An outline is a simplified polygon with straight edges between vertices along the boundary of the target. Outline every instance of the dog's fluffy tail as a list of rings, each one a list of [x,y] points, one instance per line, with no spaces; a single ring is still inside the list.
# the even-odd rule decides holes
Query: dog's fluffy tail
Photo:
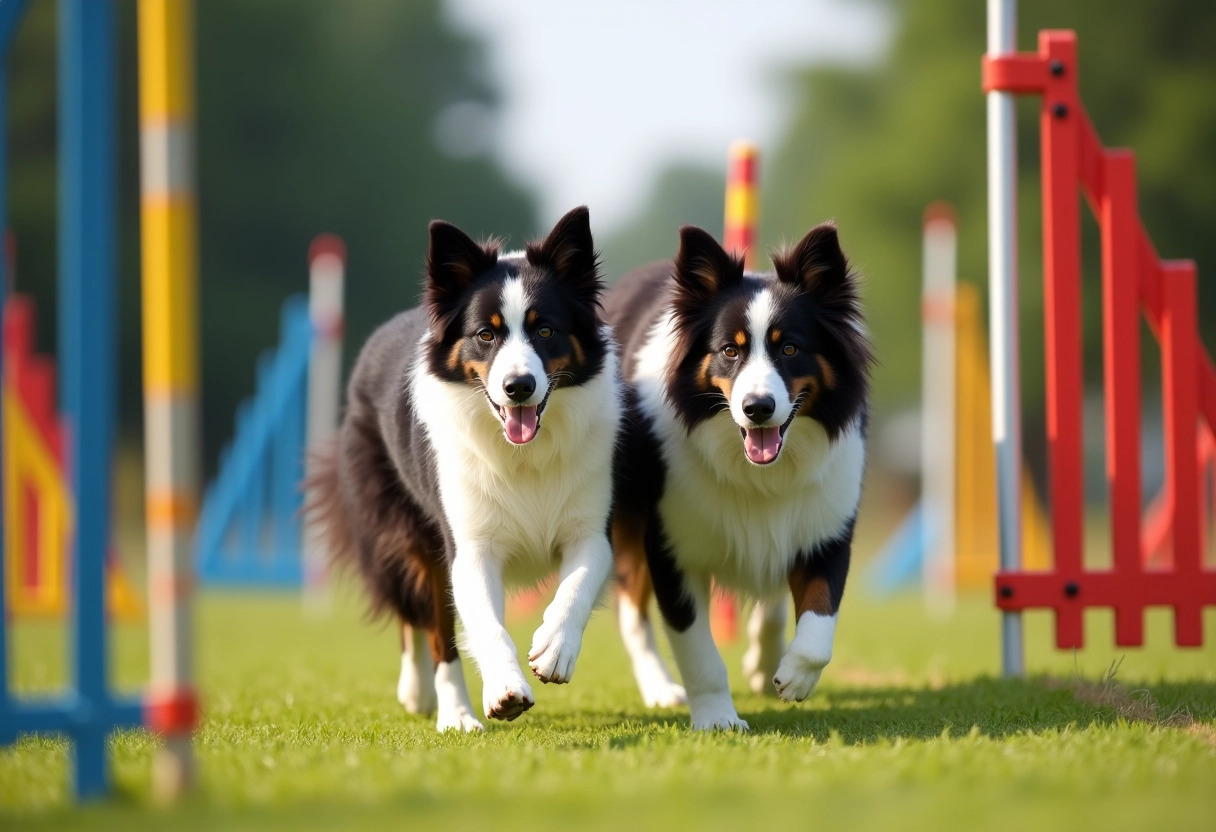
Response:
[[[330,569],[349,568],[358,566],[358,555],[356,543],[343,503],[340,485],[338,459],[338,438],[335,436],[310,453],[307,462],[304,484],[305,497],[304,510],[306,518],[320,530]]]

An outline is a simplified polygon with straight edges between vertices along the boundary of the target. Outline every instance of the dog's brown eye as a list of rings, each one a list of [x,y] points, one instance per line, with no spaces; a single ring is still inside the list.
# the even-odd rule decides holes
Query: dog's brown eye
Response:
[[[477,337],[484,342],[490,342],[494,340],[494,334],[489,328],[484,328],[477,333]]]
[[[738,349],[733,346],[727,346],[722,349],[722,354],[729,359],[734,359],[738,357],[739,353]]]
[[[542,338],[550,338],[553,334],[553,329],[548,326],[542,326],[537,330],[537,334]]]
[[[798,348],[792,343],[786,343],[783,348],[782,351],[785,356],[793,356],[798,352]]]

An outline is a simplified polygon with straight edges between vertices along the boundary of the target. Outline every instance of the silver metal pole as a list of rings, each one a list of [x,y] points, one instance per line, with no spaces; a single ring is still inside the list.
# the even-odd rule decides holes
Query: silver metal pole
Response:
[[[990,319],[990,355],[992,386],[992,411],[998,485],[998,506],[1000,541],[1000,565],[1003,570],[1018,570],[1021,564],[1020,460],[1021,456],[1018,334],[1017,259],[1017,176],[1014,95],[1007,92],[988,92],[987,96]],[[992,56],[1015,52],[1016,35],[1016,0],[987,0],[987,52]],[[1002,675],[1017,678],[1024,674],[1023,630],[1020,612],[1002,612]]]

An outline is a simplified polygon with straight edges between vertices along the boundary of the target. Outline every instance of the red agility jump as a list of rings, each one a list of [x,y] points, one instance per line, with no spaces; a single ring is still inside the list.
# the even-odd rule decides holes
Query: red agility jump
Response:
[[[1051,30],[1040,34],[1038,53],[984,58],[983,89],[1042,96],[1041,127],[1048,442],[1054,566],[1049,572],[1001,571],[996,578],[997,605],[1006,612],[1045,607],[1056,611],[1056,644],[1061,648],[1083,646],[1083,610],[1092,607],[1114,607],[1116,644],[1131,647],[1143,643],[1143,612],[1148,605],[1173,607],[1177,645],[1201,646],[1203,607],[1216,605],[1216,571],[1205,564],[1203,487],[1200,472],[1216,422],[1216,371],[1197,334],[1196,269],[1193,261],[1160,261],[1138,215],[1134,156],[1128,151],[1103,148],[1078,96],[1075,34]],[[1080,224],[1079,190],[1083,191],[1101,227],[1105,409],[1113,568],[1087,571],[1083,561],[1082,379]],[[1152,535],[1143,535],[1140,501],[1141,369],[1138,311],[1142,311],[1161,348],[1167,474],[1161,508]],[[1146,539],[1172,541],[1172,559],[1147,567]]]

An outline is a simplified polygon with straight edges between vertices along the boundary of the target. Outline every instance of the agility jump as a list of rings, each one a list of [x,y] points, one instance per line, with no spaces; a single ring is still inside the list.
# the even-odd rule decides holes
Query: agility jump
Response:
[[[1016,53],[1013,3],[989,0],[989,51],[983,60],[983,87],[989,102],[989,217],[994,440],[997,446],[1002,567],[995,580],[996,603],[1003,613],[1003,670],[1006,675],[1023,674],[1021,611],[1036,608],[1054,609],[1058,648],[1083,646],[1083,611],[1092,607],[1114,607],[1116,645],[1133,646],[1143,643],[1143,612],[1148,605],[1173,607],[1177,645],[1202,645],[1202,610],[1216,604],[1216,573],[1202,548],[1206,518],[1200,472],[1216,421],[1216,370],[1197,333],[1196,270],[1193,261],[1160,261],[1138,215],[1134,157],[1129,151],[1103,149],[1078,93],[1076,35],[1068,31],[1043,31],[1037,53]],[[1013,95],[1039,95],[1042,157],[1045,330],[1047,370],[1047,420],[1054,565],[1049,572],[1025,572],[1021,561],[1017,351],[1016,162]],[[1079,190],[1084,192],[1101,230],[1105,410],[1113,567],[1103,570],[1087,568],[1083,560],[1082,371]],[[1166,460],[1164,515],[1156,520],[1157,537],[1171,540],[1172,563],[1147,570],[1140,499],[1140,312],[1161,344]]]

